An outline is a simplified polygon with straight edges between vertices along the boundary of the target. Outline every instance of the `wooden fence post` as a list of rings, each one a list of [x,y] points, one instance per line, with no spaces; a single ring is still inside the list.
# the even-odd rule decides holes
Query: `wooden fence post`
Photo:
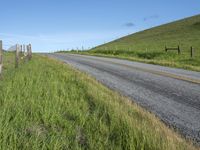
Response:
[[[2,41],[0,41],[0,76],[2,74],[3,66],[3,52]]]
[[[18,68],[19,62],[19,45],[17,43],[16,47],[15,60],[15,68]]]
[[[32,60],[32,45],[30,43],[30,47],[31,57]]]
[[[29,45],[26,45],[26,49],[27,53],[26,58],[27,62],[29,59]]]
[[[26,51],[25,45],[23,43],[23,53],[27,52]]]
[[[192,59],[193,57],[194,50],[192,46],[191,47],[191,52],[190,53]]]
[[[167,46],[165,44],[165,52],[167,52]]]
[[[24,53],[23,52],[23,47],[24,46],[20,45],[20,54]]]
[[[180,46],[178,44],[178,54],[182,53],[180,51]]]
[[[32,48],[30,43],[28,46],[28,59],[31,60],[32,56]]]
[[[26,61],[26,47],[23,43],[23,59],[25,63]]]

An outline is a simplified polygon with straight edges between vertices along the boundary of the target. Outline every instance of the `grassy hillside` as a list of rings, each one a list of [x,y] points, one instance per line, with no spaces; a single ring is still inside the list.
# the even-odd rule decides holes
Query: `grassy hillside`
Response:
[[[4,70],[3,77],[0,81],[0,149],[77,149],[135,149],[162,150],[166,149],[173,150],[196,149],[174,132],[169,129],[154,116],[131,102],[127,99],[112,91],[103,86],[93,79],[85,74],[79,72],[62,63],[44,57],[34,56],[30,62],[20,65],[19,69],[14,69],[12,61],[13,57],[11,53],[4,57]]]
[[[195,16],[178,21],[150,29],[133,34],[103,45],[97,47],[88,52],[89,54],[98,55],[104,55],[108,56],[117,57],[144,62],[164,65],[168,66],[177,67],[194,70],[200,71],[200,15]],[[164,52],[165,46],[170,47],[176,47],[180,44],[181,51],[181,55],[177,55],[177,52]],[[195,50],[193,59],[190,58],[190,47],[193,46]]]

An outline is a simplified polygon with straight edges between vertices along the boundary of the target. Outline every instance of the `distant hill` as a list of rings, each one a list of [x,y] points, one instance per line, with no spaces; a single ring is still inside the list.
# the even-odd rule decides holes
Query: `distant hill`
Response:
[[[166,24],[146,30],[139,32],[133,34],[116,40],[106,44],[102,45],[99,46],[91,50],[106,50],[104,49],[111,50],[109,49],[116,50],[144,50],[148,49],[153,50],[163,50],[165,45],[170,46],[175,46],[179,45],[184,49],[188,49],[188,47],[193,46],[196,48],[199,48],[199,53],[200,51],[200,15],[199,15],[188,18],[167,24]]]
[[[12,46],[11,47],[6,50],[8,51],[16,51],[16,45]]]
[[[109,56],[128,59],[131,60],[163,65],[168,66],[183,68],[193,70],[200,71],[200,14],[192,17],[186,18],[181,20],[166,24],[146,30],[132,34],[133,35],[126,36],[108,43],[98,46],[85,53],[95,55],[100,55]],[[181,55],[178,55],[176,51],[165,52],[165,46],[170,47],[177,47],[180,46],[181,50]],[[190,49],[191,45],[194,49],[193,58],[190,57]]]

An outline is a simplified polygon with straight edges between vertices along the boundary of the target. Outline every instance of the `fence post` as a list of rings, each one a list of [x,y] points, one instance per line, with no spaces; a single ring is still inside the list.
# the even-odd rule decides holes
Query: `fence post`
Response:
[[[193,58],[193,56],[194,50],[192,46],[191,47],[191,58]]]
[[[26,58],[27,62],[29,59],[29,45],[26,45],[26,49],[27,53]]]
[[[3,52],[2,41],[0,39],[0,76],[2,74],[3,64]]]
[[[20,45],[16,44],[16,48],[15,59],[15,68],[18,68],[19,62],[19,46]]]
[[[23,43],[23,57],[24,63],[26,60],[26,56],[25,58],[26,54],[26,47]]]
[[[26,51],[25,45],[23,43],[23,53],[27,52]]]
[[[167,46],[165,44],[165,52],[167,52]]]
[[[180,54],[180,46],[178,44],[178,54]]]
[[[28,46],[27,44],[27,54],[28,60],[31,60],[32,56],[32,48],[30,43]]]
[[[29,49],[30,55],[29,53],[30,57],[29,55],[29,60],[33,59],[32,58],[32,46],[33,45],[29,44]]]
[[[24,53],[23,52],[23,47],[24,46],[20,45],[20,54]]]

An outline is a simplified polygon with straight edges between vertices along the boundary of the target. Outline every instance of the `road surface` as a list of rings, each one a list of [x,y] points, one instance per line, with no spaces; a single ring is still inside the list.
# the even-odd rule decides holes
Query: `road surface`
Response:
[[[186,137],[191,139],[200,144],[200,73],[198,72],[188,71],[180,69],[176,69],[172,68],[135,62],[124,60],[109,58],[98,57],[81,55],[67,54],[44,54],[48,56],[55,58],[73,66],[78,69],[87,73],[94,77],[99,81],[110,88],[120,92],[122,94],[131,98],[135,102],[153,113],[170,126],[171,126],[177,129]]]

